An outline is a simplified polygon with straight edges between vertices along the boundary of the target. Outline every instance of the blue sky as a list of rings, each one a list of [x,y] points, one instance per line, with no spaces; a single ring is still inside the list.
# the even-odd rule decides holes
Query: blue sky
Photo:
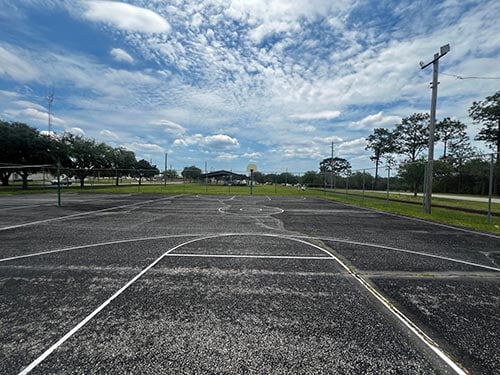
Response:
[[[168,165],[180,171],[190,165],[243,172],[247,164],[255,163],[260,171],[301,173],[319,168],[319,161],[330,156],[332,140],[335,145],[335,155],[348,159],[355,168],[373,168],[365,139],[377,127],[391,128],[413,112],[429,112],[431,68],[420,70],[419,61],[430,61],[441,45],[449,43],[452,51],[440,60],[440,79],[437,119],[449,116],[467,123],[472,139],[480,128],[470,122],[467,112],[473,100],[481,100],[499,90],[500,81],[489,79],[458,79],[454,75],[465,77],[500,77],[500,3],[496,0],[405,0],[399,1],[295,0],[132,0],[127,2],[62,0],[0,0],[0,118],[6,121],[22,121],[43,131],[47,131],[47,95],[53,89],[53,130],[61,134],[66,131],[133,150],[139,158],[151,160],[163,170],[165,153],[168,153]]]

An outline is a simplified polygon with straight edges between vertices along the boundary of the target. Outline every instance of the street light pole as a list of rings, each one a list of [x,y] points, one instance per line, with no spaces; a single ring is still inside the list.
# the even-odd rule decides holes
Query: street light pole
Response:
[[[425,188],[424,213],[431,214],[432,189],[433,169],[434,149],[435,129],[436,111],[437,101],[438,77],[439,59],[449,52],[450,48],[449,44],[441,47],[440,52],[435,54],[433,60],[427,64],[420,62],[421,70],[432,64],[433,68],[432,95],[431,99],[430,122],[429,134],[428,153],[428,161],[426,171]]]
[[[168,153],[165,153],[165,158],[164,175],[164,186],[166,186],[167,176],[167,167],[168,157]]]

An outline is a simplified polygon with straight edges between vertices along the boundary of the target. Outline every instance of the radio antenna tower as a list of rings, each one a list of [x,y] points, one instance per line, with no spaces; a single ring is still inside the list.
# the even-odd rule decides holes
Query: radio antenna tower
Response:
[[[51,90],[47,97],[48,103],[48,127],[49,135],[51,134],[52,128],[52,120],[51,113],[54,96],[53,88],[51,88]]]

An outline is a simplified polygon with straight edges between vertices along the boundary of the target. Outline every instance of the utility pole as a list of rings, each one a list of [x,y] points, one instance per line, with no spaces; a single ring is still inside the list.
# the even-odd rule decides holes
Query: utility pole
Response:
[[[331,147],[331,188],[333,193],[333,187],[334,189],[333,183],[333,179],[334,175],[333,168],[334,164],[333,166],[334,144],[334,143],[332,140]]]
[[[168,157],[168,153],[165,153],[165,161],[164,174],[163,178],[164,176],[164,186],[166,186],[167,174]]]
[[[450,51],[450,47],[448,43],[440,48],[440,52],[435,54],[433,60],[426,64],[424,62],[420,62],[421,70],[432,64],[433,68],[432,95],[431,100],[430,121],[428,151],[428,160],[426,172],[425,187],[424,213],[431,214],[432,189],[433,169],[435,128],[436,112],[437,101],[438,77],[439,59]]]

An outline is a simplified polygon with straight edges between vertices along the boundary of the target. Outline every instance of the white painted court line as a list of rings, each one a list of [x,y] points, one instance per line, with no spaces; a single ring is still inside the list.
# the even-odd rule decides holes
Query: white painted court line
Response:
[[[257,235],[267,237],[265,236],[284,238],[295,238],[306,239],[325,240],[335,242],[378,248],[386,250],[401,252],[453,262],[500,272],[500,268],[484,265],[457,259],[431,254],[415,251],[391,247],[375,244],[358,242],[327,237],[317,237],[294,235],[283,235],[267,234],[263,233],[259,234],[248,232],[244,233],[226,233],[218,234],[214,233],[196,234],[189,234],[158,236],[136,238],[112,241],[70,247],[27,254],[0,259],[0,263],[26,258],[40,256],[54,253],[77,250],[88,248],[126,243],[175,238],[205,236],[219,235],[220,236],[232,236],[236,235],[247,236]]]
[[[355,208],[367,211],[369,211],[396,217],[411,220],[409,221],[414,221],[423,223],[442,227],[476,235],[495,238],[500,239],[500,235],[495,235],[497,234],[476,231],[450,225],[433,221],[412,217],[402,215],[366,207],[356,206],[348,203],[334,202],[336,203]]]
[[[295,236],[298,238],[309,238],[349,244],[355,245],[362,246],[372,247],[381,249],[394,251],[408,253],[421,256],[439,259],[467,265],[486,269],[500,272],[500,268],[489,266],[471,262],[453,258],[432,254],[409,250],[391,247],[382,245],[367,243],[358,242],[356,241],[344,240],[326,237],[319,237],[299,236]]]
[[[208,237],[199,238],[188,241],[174,247],[164,253],[127,283],[108,299],[73,328],[31,363],[18,374],[21,375],[27,374],[30,372],[43,361],[58,348],[78,331],[101,311],[105,308],[115,299],[119,296],[148,271],[152,268],[171,252],[181,247],[194,242],[206,239],[213,238],[213,236],[206,236]]]
[[[10,226],[0,228],[0,231],[24,227],[56,221],[93,214],[103,212],[124,208],[126,208],[149,203],[158,202],[163,200],[167,200],[175,198],[175,196],[170,196],[167,198],[163,198],[151,200],[124,205],[111,207],[99,210],[85,212],[53,218],[42,220]]]
[[[136,242],[157,240],[166,239],[176,238],[193,237],[199,237],[201,234],[181,234],[179,235],[173,235],[157,236],[138,238],[110,241],[70,247],[39,252],[35,253],[26,254],[5,258],[0,259],[0,262],[4,262],[16,260],[26,258],[39,256],[51,254],[61,252],[79,250],[83,249],[103,246],[120,244]],[[205,234],[206,236],[210,236],[212,234]]]
[[[321,247],[298,238],[274,234],[265,234],[261,236],[292,240],[312,247],[326,254],[340,265],[346,272],[352,276],[371,294],[381,303],[400,321],[440,358],[458,374],[463,375],[467,373],[445,353],[439,347],[437,343],[428,336],[414,323],[395,307],[366,281],[360,276],[353,272],[337,257]],[[85,318],[66,334],[50,347],[23,370],[20,375],[28,374],[30,372],[92,319],[148,271],[170,254],[177,249],[189,244],[204,240],[222,237],[248,235],[259,236],[260,234],[253,233],[243,234],[227,234],[212,235],[194,239],[187,241],[172,248],[164,253],[120,289],[95,310]]]
[[[318,260],[332,260],[334,259],[330,256],[285,256],[287,255],[281,256],[259,255],[255,254],[242,255],[234,254],[201,254],[185,253],[181,253],[173,254],[171,253],[166,256],[169,257],[176,257],[199,258],[236,258],[259,259],[293,259]]]

